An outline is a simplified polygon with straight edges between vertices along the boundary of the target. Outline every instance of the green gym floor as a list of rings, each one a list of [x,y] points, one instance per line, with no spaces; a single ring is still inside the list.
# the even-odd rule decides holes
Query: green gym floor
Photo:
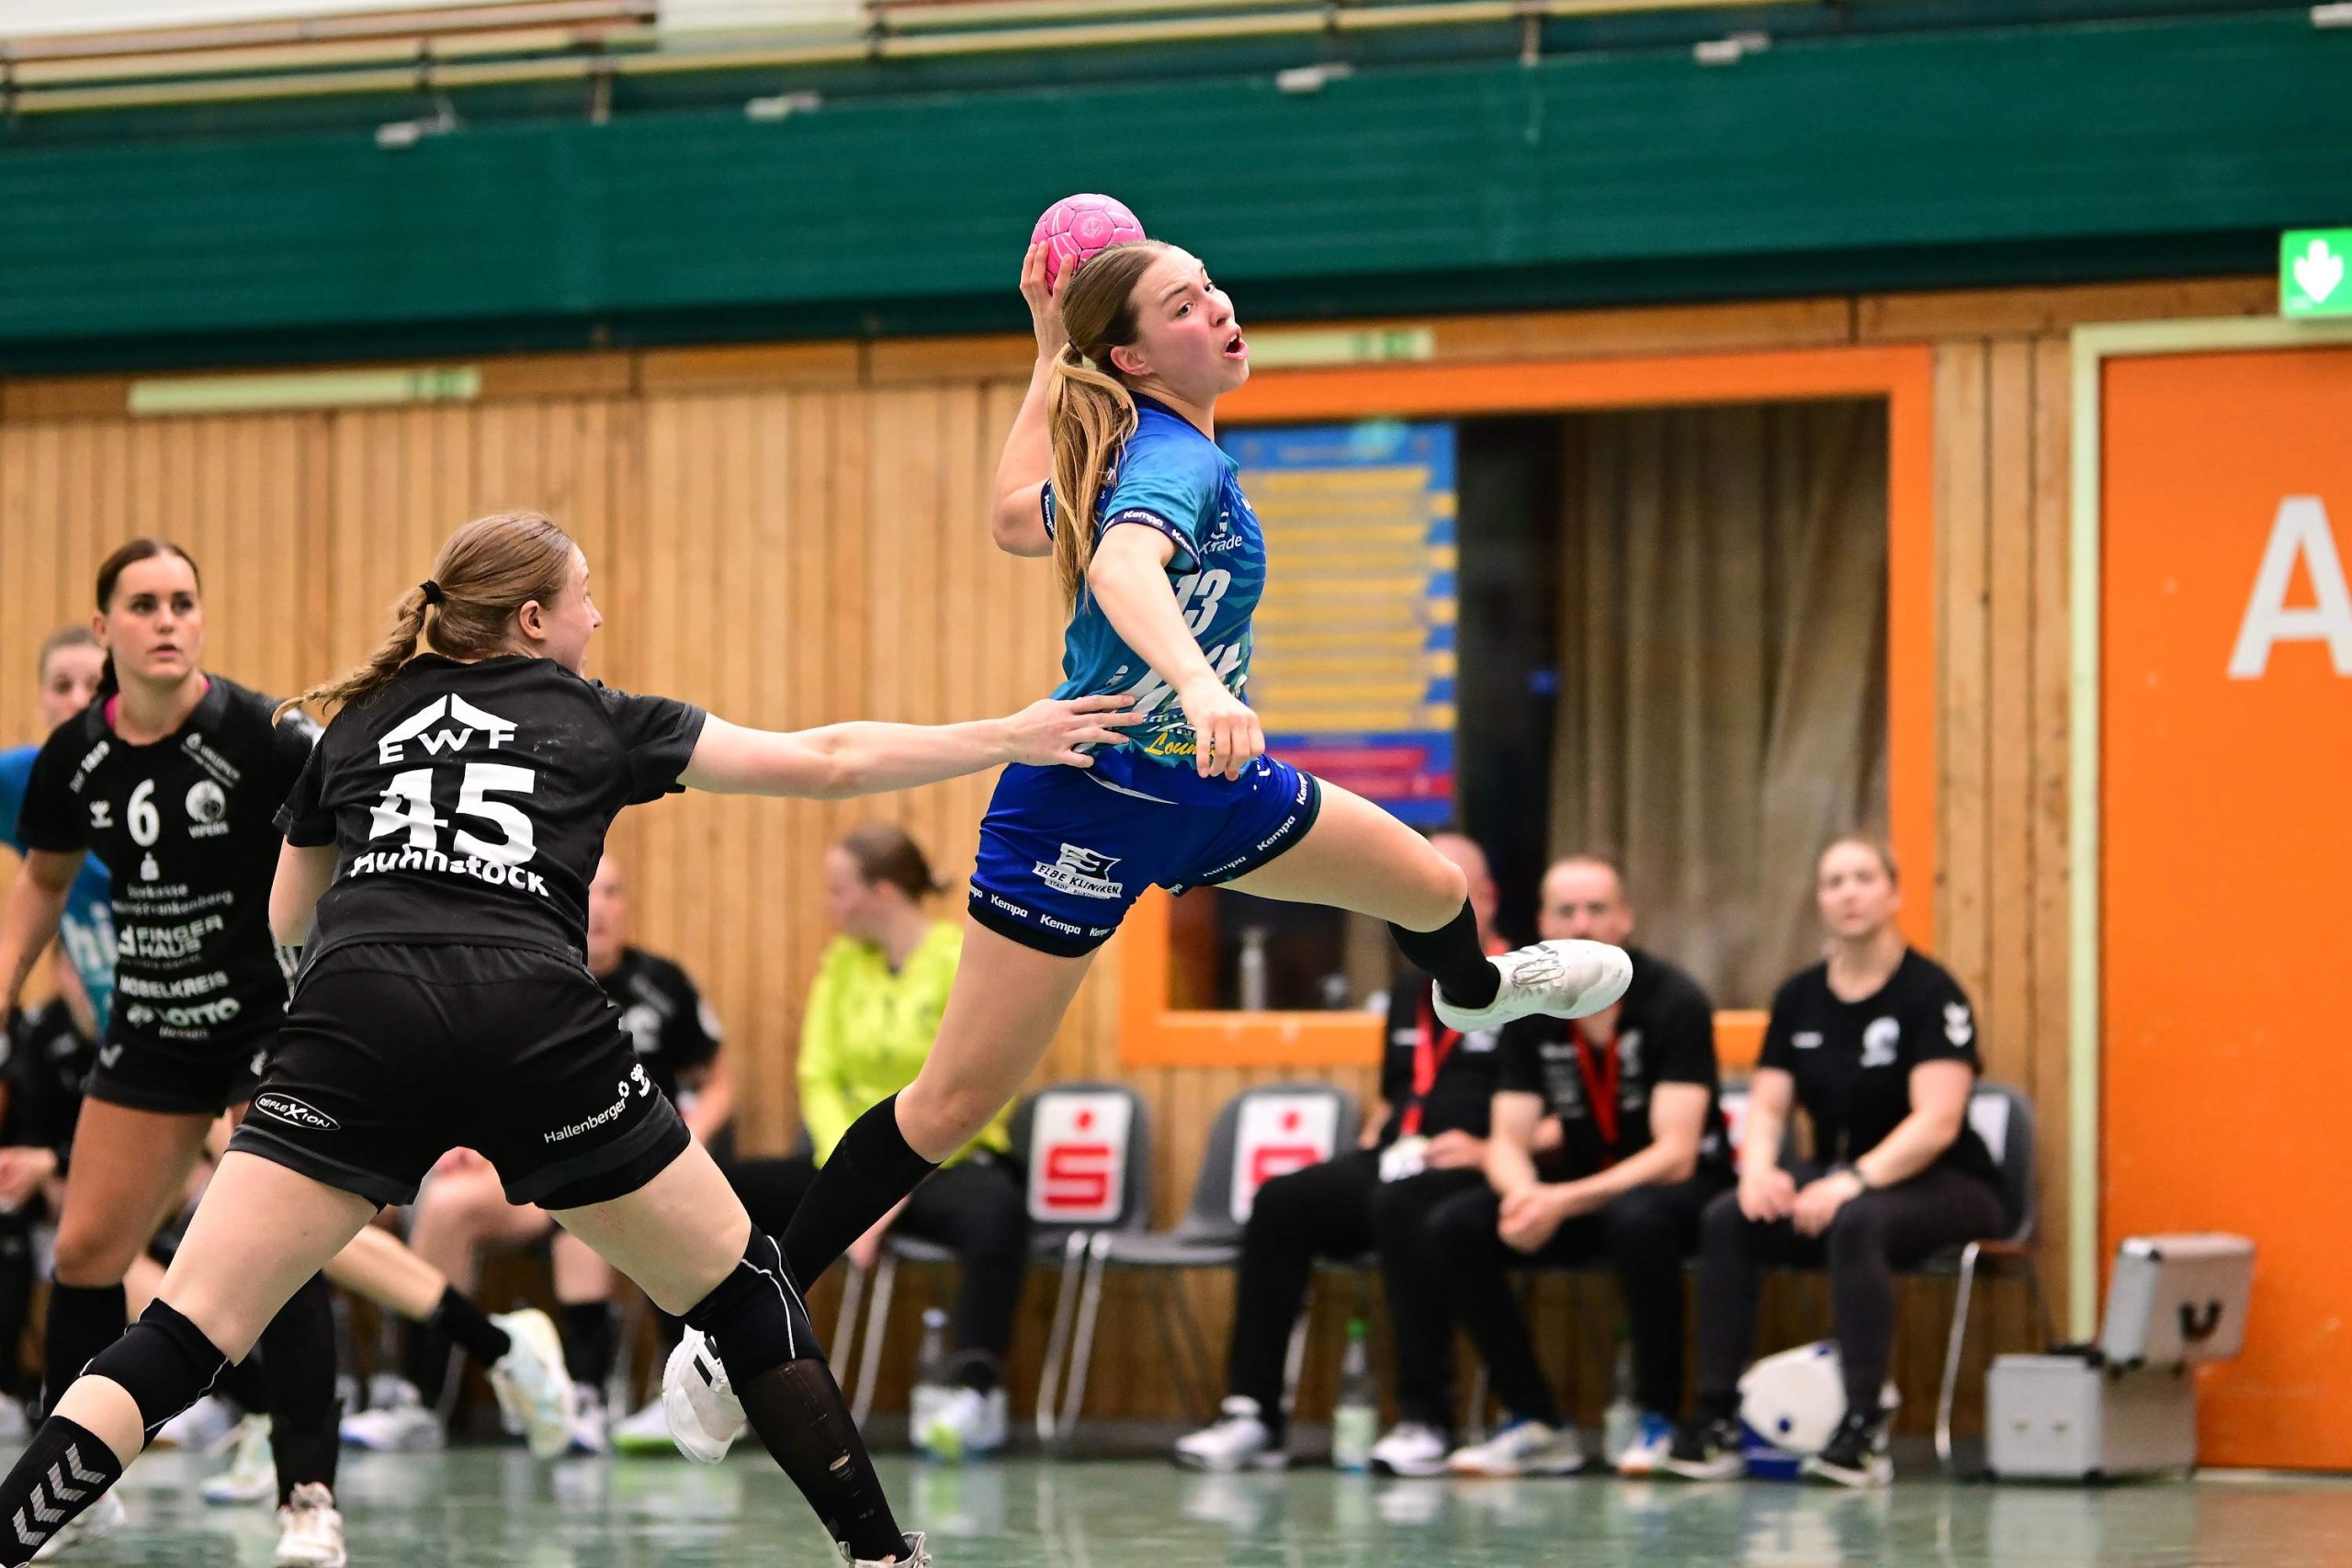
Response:
[[[1284,1475],[1198,1476],[1150,1461],[1045,1463],[1026,1459],[956,1470],[888,1457],[881,1463],[904,1523],[930,1530],[944,1568],[1482,1568],[1554,1563],[1566,1568],[1876,1564],[2073,1568],[2076,1564],[2315,1568],[2352,1563],[2352,1482],[2220,1475],[2190,1483],[2085,1489],[1954,1484],[1916,1478],[1872,1495],[1759,1483],[1687,1487],[1586,1480],[1508,1483],[1386,1482],[1313,1469]],[[518,1450],[476,1448],[427,1456],[346,1455],[341,1483],[355,1568],[726,1568],[828,1563],[824,1543],[795,1492],[766,1462],[743,1454],[712,1471],[672,1460],[572,1461],[543,1468]],[[276,1532],[263,1508],[207,1509],[193,1487],[210,1462],[166,1452],[142,1460],[126,1484],[131,1527],[62,1561],[103,1565],[267,1568]]]

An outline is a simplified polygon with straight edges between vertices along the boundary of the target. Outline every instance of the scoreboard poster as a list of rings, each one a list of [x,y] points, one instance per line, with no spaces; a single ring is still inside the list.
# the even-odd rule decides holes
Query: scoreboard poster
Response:
[[[1248,700],[1262,719],[1272,754],[1372,800],[1409,824],[1438,828],[1453,818],[1457,583],[1455,434],[1451,423],[1385,422],[1234,431],[1223,437],[1265,534],[1270,559],[1269,592],[1256,615]]]

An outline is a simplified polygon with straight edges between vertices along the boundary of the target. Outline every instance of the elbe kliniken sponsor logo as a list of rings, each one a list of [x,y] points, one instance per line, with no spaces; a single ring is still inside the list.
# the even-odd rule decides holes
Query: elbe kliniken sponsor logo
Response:
[[[289,1095],[270,1091],[256,1096],[252,1102],[254,1111],[299,1127],[320,1132],[339,1130],[340,1123],[331,1116]]]

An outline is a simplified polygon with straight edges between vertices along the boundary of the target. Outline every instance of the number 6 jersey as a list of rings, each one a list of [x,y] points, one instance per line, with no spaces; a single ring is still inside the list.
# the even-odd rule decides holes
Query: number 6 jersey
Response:
[[[277,818],[291,845],[338,849],[334,879],[319,904],[304,962],[356,942],[528,948],[584,962],[587,893],[611,822],[622,808],[673,792],[702,733],[705,711],[679,701],[615,692],[545,659],[507,655],[465,663],[425,653],[412,660],[388,685],[334,716]]]
[[[278,836],[272,818],[309,754],[318,728],[298,713],[273,723],[273,700],[214,674],[204,695],[176,732],[147,745],[124,742],[108,722],[112,701],[103,696],[53,731],[34,763],[19,820],[19,835],[28,850],[93,853],[109,870],[117,942],[116,994],[109,1037],[208,1044],[238,1041],[278,1027],[288,991],[267,921],[267,901],[277,866]]]

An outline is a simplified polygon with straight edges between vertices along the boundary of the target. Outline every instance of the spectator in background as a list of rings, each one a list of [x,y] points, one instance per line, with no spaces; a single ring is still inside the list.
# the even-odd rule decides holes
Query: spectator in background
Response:
[[[1448,1469],[1474,1475],[1567,1474],[1583,1467],[1582,1442],[1545,1381],[1507,1270],[1521,1262],[1579,1265],[1606,1257],[1620,1279],[1632,1333],[1636,1402],[1642,1412],[1635,1442],[1617,1461],[1628,1473],[1645,1474],[1667,1446],[1680,1405],[1684,1338],[1682,1264],[1696,1247],[1702,1212],[1732,1183],[1720,1109],[1712,1004],[1694,979],[1672,964],[1628,944],[1635,921],[1618,867],[1603,857],[1580,853],[1555,862],[1542,882],[1539,936],[1598,941],[1627,949],[1633,979],[1619,1003],[1578,1021],[1531,1016],[1505,1027],[1483,1185],[1451,1198],[1430,1214],[1422,1262],[1484,1357],[1507,1420],[1488,1441],[1453,1453]],[[1544,1124],[1559,1128],[1558,1152],[1539,1165],[1533,1137]]]
[[[1882,1398],[1894,1339],[1894,1271],[1951,1246],[1998,1234],[2005,1224],[1997,1168],[1966,1115],[1980,1065],[1972,1007],[1955,978],[1907,944],[1894,923],[1902,898],[1893,855],[1875,840],[1849,836],[1830,844],[1816,863],[1816,902],[1828,936],[1828,957],[1787,980],[1776,994],[1747,1106],[1736,1190],[1715,1200],[1704,1213],[1698,1289],[1697,1404],[1660,1468],[1689,1479],[1716,1479],[1743,1473],[1736,1382],[1753,1348],[1759,1268],[1778,1264],[1827,1265],[1847,1402],[1843,1419],[1823,1451],[1804,1461],[1809,1476],[1850,1486],[1884,1485],[1892,1477]],[[1802,1106],[1812,1124],[1814,1158],[1795,1159],[1785,1137],[1791,1107]]]
[[[1440,1473],[1452,1445],[1454,1357],[1442,1286],[1422,1258],[1418,1235],[1432,1210],[1450,1197],[1483,1188],[1489,1105],[1496,1087],[1498,1033],[1489,1030],[1459,1034],[1436,1021],[1429,975],[1411,970],[1391,987],[1380,1084],[1385,1113],[1369,1121],[1361,1148],[1266,1182],[1257,1195],[1244,1235],[1228,1359],[1228,1391],[1217,1422],[1178,1441],[1173,1456],[1179,1464],[1204,1470],[1272,1469],[1284,1464],[1286,1347],[1305,1303],[1316,1258],[1347,1259],[1377,1250],[1392,1320],[1399,1421],[1373,1449],[1374,1466],[1386,1474]],[[1464,872],[1482,942],[1490,953],[1507,951],[1494,929],[1496,892],[1486,856],[1469,839],[1448,833],[1432,836],[1432,845]]]
[[[875,822],[854,829],[826,852],[823,872],[828,911],[840,934],[825,948],[807,999],[797,1067],[801,1115],[811,1140],[808,1157],[743,1164],[729,1171],[757,1224],[776,1235],[852,1123],[868,1110],[913,1082],[933,1043],[963,946],[960,926],[927,914],[922,900],[940,890],[921,848],[897,826]],[[1002,1378],[1027,1263],[1029,1227],[1024,1180],[1011,1154],[1009,1106],[853,1245],[848,1256],[858,1268],[872,1268],[886,1237],[895,1230],[955,1250],[959,1263],[958,1298],[952,1322],[947,1395],[934,1404],[914,1440],[934,1457],[950,1460],[1000,1450],[1009,1436],[1009,1404]]]

